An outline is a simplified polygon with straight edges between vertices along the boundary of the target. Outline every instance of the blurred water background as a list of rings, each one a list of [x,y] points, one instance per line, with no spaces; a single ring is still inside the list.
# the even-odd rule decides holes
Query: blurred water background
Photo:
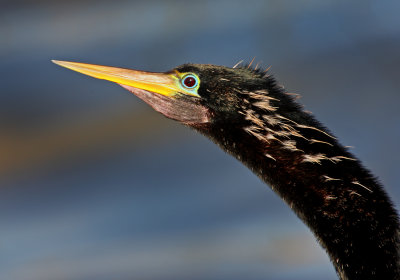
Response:
[[[163,117],[126,91],[114,84],[90,78],[51,64],[50,59],[68,60],[154,71],[164,71],[186,62],[218,64],[232,66],[241,59],[249,61],[254,57],[265,67],[272,66],[271,71],[288,90],[302,95],[301,102],[335,133],[344,145],[354,146],[353,151],[383,182],[396,205],[400,204],[399,172],[400,104],[400,2],[395,0],[322,1],[318,0],[296,1],[171,1],[61,1],[1,1],[0,19],[0,280],[84,280],[127,279],[168,280],[191,279],[196,280],[337,279],[332,265],[309,231],[281,200],[249,171],[202,136]]]

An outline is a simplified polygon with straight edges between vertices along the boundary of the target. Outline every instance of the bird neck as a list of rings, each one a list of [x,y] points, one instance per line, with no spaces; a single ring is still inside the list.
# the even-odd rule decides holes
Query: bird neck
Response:
[[[374,177],[319,123],[309,114],[303,111],[290,97],[276,88],[243,93],[243,106],[238,110],[243,119],[233,123],[219,122],[209,125],[200,125],[195,128],[210,138],[226,151],[242,162],[265,182],[288,204],[313,232],[322,246],[328,253],[340,278],[349,280],[368,279],[400,279],[399,258],[399,225],[397,215],[386,193]]]

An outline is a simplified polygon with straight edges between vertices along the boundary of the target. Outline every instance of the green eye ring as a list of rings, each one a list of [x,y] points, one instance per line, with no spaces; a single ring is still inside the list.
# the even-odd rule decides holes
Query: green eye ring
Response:
[[[201,82],[200,79],[195,73],[191,72],[186,72],[182,73],[175,70],[175,74],[174,76],[176,80],[176,84],[180,89],[180,93],[196,97],[200,97],[200,96],[197,91],[198,91]]]

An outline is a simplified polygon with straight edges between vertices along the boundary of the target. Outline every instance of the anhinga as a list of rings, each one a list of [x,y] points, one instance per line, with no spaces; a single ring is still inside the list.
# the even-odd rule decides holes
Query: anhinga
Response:
[[[334,136],[309,113],[302,110],[301,106],[287,93],[277,85],[275,80],[264,72],[247,67],[227,67],[211,65],[186,64],[164,73],[155,73],[89,64],[60,61],[53,61],[60,65],[87,75],[117,83],[143,100],[163,115],[193,128],[208,137],[224,150],[242,162],[275,191],[311,229],[322,246],[327,251],[340,279],[358,280],[400,280],[399,247],[399,223],[397,214],[390,200],[380,184],[362,164],[338,142]]]

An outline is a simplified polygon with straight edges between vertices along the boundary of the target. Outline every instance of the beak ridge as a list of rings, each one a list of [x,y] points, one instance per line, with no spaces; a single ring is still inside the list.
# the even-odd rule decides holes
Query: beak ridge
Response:
[[[178,85],[178,77],[172,73],[159,73],[134,70],[122,68],[75,62],[52,60],[53,63],[69,69],[95,78],[102,79],[124,85],[157,93],[165,96],[172,97],[178,93],[179,93],[180,89]]]

